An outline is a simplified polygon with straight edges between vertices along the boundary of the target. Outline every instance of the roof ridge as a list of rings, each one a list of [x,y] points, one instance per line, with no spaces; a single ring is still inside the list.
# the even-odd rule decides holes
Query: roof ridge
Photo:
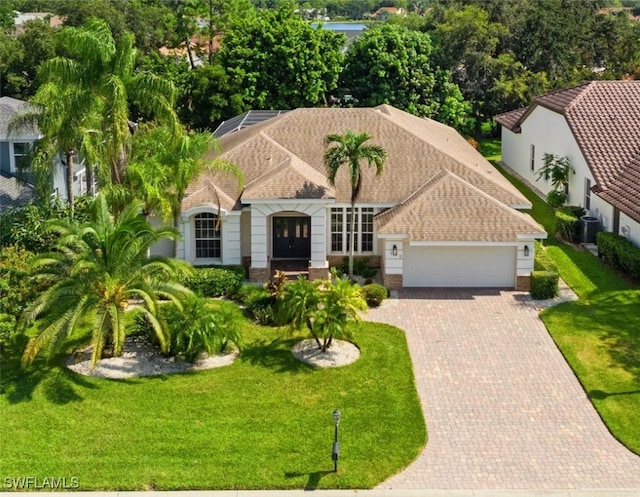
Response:
[[[441,169],[432,176],[406,198],[398,204],[383,212],[377,216],[381,227],[386,225],[391,218],[401,213],[428,189],[432,187],[444,178],[448,174],[453,174],[446,169]]]
[[[584,99],[587,94],[591,92],[591,90],[596,86],[593,84],[597,82],[591,81],[582,85],[579,85],[575,88],[582,86],[584,87],[571,101],[567,106],[563,112],[567,113],[573,108],[582,100]]]

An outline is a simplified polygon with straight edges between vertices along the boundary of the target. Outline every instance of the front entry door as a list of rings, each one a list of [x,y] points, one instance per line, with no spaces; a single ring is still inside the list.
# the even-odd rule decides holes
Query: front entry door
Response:
[[[287,258],[310,259],[310,217],[273,217],[273,258]]]

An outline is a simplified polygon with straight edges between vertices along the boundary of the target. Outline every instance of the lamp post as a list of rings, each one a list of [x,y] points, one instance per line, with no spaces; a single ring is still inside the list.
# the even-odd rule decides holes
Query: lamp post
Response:
[[[337,472],[338,468],[339,450],[339,425],[341,414],[339,410],[335,409],[333,413],[335,431],[334,432],[334,440],[332,452],[332,459],[334,463],[334,472]]]

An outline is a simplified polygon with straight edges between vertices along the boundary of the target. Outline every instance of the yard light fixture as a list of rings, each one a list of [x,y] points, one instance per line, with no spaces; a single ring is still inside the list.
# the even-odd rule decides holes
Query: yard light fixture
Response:
[[[398,249],[396,244],[395,243],[392,247],[392,251],[391,252],[394,257],[398,255]]]
[[[528,245],[525,245],[524,248],[524,256],[527,257],[529,256],[530,250]]]
[[[334,432],[334,441],[332,451],[332,459],[334,463],[334,472],[337,472],[338,468],[339,450],[339,425],[341,414],[339,410],[335,409],[333,413],[335,431]]]

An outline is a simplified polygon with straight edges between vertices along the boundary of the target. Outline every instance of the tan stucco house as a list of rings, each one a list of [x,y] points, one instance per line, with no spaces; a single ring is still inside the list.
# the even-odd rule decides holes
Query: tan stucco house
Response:
[[[308,262],[310,278],[326,276],[330,265],[339,264],[349,252],[350,184],[345,169],[338,174],[335,187],[328,184],[323,159],[326,135],[347,131],[368,132],[373,138],[369,141],[383,147],[388,155],[383,175],[376,179],[373,171],[363,164],[363,184],[356,208],[356,255],[365,256],[380,267],[385,284],[390,287],[487,287],[526,288],[533,265],[534,240],[547,237],[543,229],[528,215],[519,211],[532,205],[455,130],[432,120],[419,118],[387,105],[371,108],[304,108],[282,113],[246,126],[237,126],[220,138],[221,157],[240,167],[246,178],[242,190],[234,179],[219,173],[206,173],[190,186],[182,205],[182,236],[177,255],[194,264],[243,264],[248,267],[250,280],[268,280],[272,261],[280,259],[301,259]]]

